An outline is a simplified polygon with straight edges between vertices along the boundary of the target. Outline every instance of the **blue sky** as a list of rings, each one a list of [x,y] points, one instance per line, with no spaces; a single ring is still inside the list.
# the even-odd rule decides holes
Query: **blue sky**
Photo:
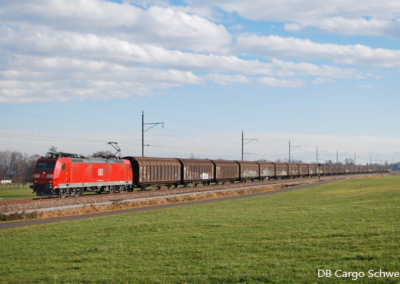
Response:
[[[400,99],[398,94],[400,61],[400,2],[394,1],[358,1],[273,0],[269,1],[112,1],[90,0],[68,1],[64,0],[38,1],[5,1],[0,4],[0,117],[3,122],[0,131],[0,149],[43,154],[53,145],[64,151],[90,154],[97,150],[108,150],[107,141],[118,141],[125,155],[141,155],[141,110],[149,122],[165,122],[165,128],[158,126],[146,132],[146,154],[150,156],[188,157],[191,153],[200,158],[240,159],[241,131],[245,131],[245,138],[260,138],[258,143],[253,142],[245,146],[246,160],[288,158],[288,140],[301,148],[293,150],[293,157],[308,162],[315,162],[315,147],[327,152],[319,154],[322,161],[336,158],[336,150],[341,153],[340,159],[352,158],[356,152],[358,162],[365,164],[372,156],[374,160],[400,161],[400,132],[398,128]]]

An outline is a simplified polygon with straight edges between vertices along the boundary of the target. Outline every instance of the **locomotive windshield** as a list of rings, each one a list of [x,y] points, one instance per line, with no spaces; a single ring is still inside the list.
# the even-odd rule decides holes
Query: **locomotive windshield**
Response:
[[[36,168],[35,170],[38,171],[53,171],[56,162],[54,161],[50,161],[46,162],[42,161],[37,163]]]

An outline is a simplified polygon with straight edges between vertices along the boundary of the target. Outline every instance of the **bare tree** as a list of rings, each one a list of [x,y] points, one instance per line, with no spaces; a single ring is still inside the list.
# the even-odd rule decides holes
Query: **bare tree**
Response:
[[[22,183],[30,182],[32,180],[33,172],[37,159],[41,156],[37,155],[32,155],[24,154],[16,151],[12,151],[6,150],[8,151],[0,151],[0,179],[12,179],[13,182]]]
[[[49,152],[57,152],[58,147],[52,146],[50,147],[49,148]]]

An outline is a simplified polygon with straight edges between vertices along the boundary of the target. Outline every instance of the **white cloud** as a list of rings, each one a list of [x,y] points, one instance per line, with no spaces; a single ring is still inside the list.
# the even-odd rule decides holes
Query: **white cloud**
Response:
[[[269,36],[247,35],[242,35],[237,38],[237,43],[240,48],[254,54],[271,58],[278,56],[285,58],[310,59],[329,59],[335,62],[352,65],[391,68],[400,68],[400,50],[392,50],[379,48],[375,49],[360,44],[354,45],[322,44],[313,42],[307,39],[300,39],[291,37]]]
[[[364,85],[359,85],[358,88],[372,88],[372,85],[368,84]]]
[[[194,6],[201,6],[216,7],[232,14],[236,13],[245,18],[255,21],[267,21],[290,22],[284,27],[288,30],[295,31],[309,27],[315,28],[325,32],[345,34],[350,35],[399,36],[400,18],[400,2],[396,0],[383,0],[379,1],[371,0],[365,0],[361,1],[357,0],[328,0],[324,1],[314,0],[274,0],[264,1],[252,0],[246,1],[234,0],[230,1],[218,0],[188,0]]]
[[[291,88],[300,87],[304,85],[304,82],[299,80],[284,80],[268,77],[262,77],[256,80],[260,85],[264,86],[275,87],[289,87]]]
[[[188,14],[172,7],[164,7],[152,6],[145,10],[131,5],[98,0],[79,0],[75,1],[61,0],[22,0],[20,1],[4,1],[0,3],[0,23],[32,28],[46,32],[46,30],[72,31],[102,35],[107,35],[139,43],[155,44],[169,48],[178,48],[200,52],[204,51],[216,53],[226,53],[232,37],[223,25],[214,23],[200,16]]]
[[[241,84],[247,84],[251,81],[249,79],[244,76],[240,75],[230,75],[214,73],[212,73],[205,76],[206,79],[212,81],[221,85]]]
[[[229,27],[230,30],[239,31],[243,30],[245,27],[245,26],[238,24],[234,25]]]
[[[276,76],[280,77],[295,76],[313,76],[339,78],[344,77],[360,77],[359,71],[323,65],[319,66],[303,62],[297,63],[273,59],[269,64],[258,60],[245,60],[236,56],[210,55],[170,50],[155,45],[138,45],[130,42],[108,37],[101,37],[91,34],[63,33],[41,33],[31,34],[23,32],[17,32],[9,29],[1,32],[6,35],[0,43],[0,47],[22,54],[44,54],[51,57],[61,54],[65,57],[78,58],[82,59],[89,58],[98,62],[108,61],[124,65],[140,64],[148,66],[153,66],[177,69],[189,69],[193,71],[228,72],[243,74]],[[50,58],[46,63],[52,65]],[[19,64],[13,61],[12,65]],[[18,62],[18,56],[14,59]]]
[[[336,82],[334,80],[327,78],[317,78],[313,80],[312,83],[317,84],[321,84],[332,83]]]
[[[236,55],[231,35],[223,25],[212,22],[211,18],[216,15],[211,6],[168,6],[167,2],[150,0],[126,1],[122,4],[99,0],[79,0],[75,1],[59,0],[50,1],[30,0],[0,2],[0,81],[2,102],[17,102],[38,100],[31,95],[42,93],[52,99],[58,91],[62,100],[90,98],[94,99],[123,98],[135,95],[153,96],[160,90],[188,84],[204,84],[211,81],[221,85],[242,84],[276,87],[300,87],[305,84],[299,77],[317,77],[316,81],[327,82],[332,78],[363,78],[362,73],[357,70],[304,62],[302,58],[313,59],[325,56],[330,52],[317,51],[316,55],[304,48],[294,52],[284,45],[291,45],[295,39],[285,44],[286,39],[280,38],[245,36],[238,36],[238,46],[253,53],[241,57]],[[359,60],[349,56],[337,58],[337,62],[352,63],[345,60]],[[281,57],[295,57],[296,62],[277,59]],[[239,24],[230,27],[238,31],[244,27]],[[256,59],[257,55],[267,56],[270,60]],[[128,4],[128,2],[143,5],[144,9]],[[265,38],[270,40],[268,47],[263,46]],[[300,40],[296,44],[301,47],[305,43]],[[315,43],[310,42],[311,48],[315,48]],[[395,64],[397,60],[391,60],[390,64]],[[152,6],[156,1],[158,6]]]
[[[352,19],[348,19],[341,17],[331,17],[333,18],[317,19],[318,20],[305,21],[301,23],[295,23],[285,24],[284,28],[288,31],[296,32],[310,28],[315,28],[323,32],[330,33],[334,33],[346,35],[380,36],[399,37],[400,35],[399,31],[400,27],[400,19],[390,20],[380,20],[372,19],[368,20],[364,18]]]
[[[149,68],[127,67],[122,65],[74,59],[58,58],[43,58],[28,57],[20,58],[19,65],[24,66],[24,70],[8,70],[0,72],[0,102],[23,102],[57,100],[67,101],[72,100],[126,98],[133,95],[146,96],[152,96],[158,90],[190,84],[203,84],[205,80],[188,71],[172,70],[174,69],[164,70]]]

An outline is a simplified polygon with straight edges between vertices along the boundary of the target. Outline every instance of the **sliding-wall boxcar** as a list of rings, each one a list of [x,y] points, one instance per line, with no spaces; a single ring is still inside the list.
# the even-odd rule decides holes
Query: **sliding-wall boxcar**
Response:
[[[335,165],[335,173],[336,175],[340,175],[341,173],[341,169],[340,165]]]
[[[240,179],[239,169],[239,165],[236,161],[222,160],[214,160],[213,159],[215,175],[214,173],[215,181],[217,182],[224,181],[228,181],[232,182],[236,181]]]
[[[317,173],[317,165],[315,164],[307,164],[309,168],[309,174],[310,176],[314,176],[317,175],[318,171]]]
[[[253,181],[260,178],[260,167],[258,163],[257,162],[245,161],[237,161],[240,167],[240,180],[245,182],[249,180]]]
[[[215,179],[214,174],[215,174],[214,169],[214,165],[211,160],[195,159],[182,159],[180,158],[178,159],[181,164],[181,171],[182,182],[185,186],[190,183],[192,183],[196,185],[200,183],[204,185],[209,185]]]
[[[149,186],[164,186],[171,187],[172,185],[177,186],[181,183],[181,164],[178,159],[172,158],[159,158],[137,157],[124,157],[124,159],[128,159],[131,163],[133,171],[133,181],[135,186],[139,186],[143,189]]]
[[[286,177],[288,177],[288,165],[285,163],[274,163],[276,172],[276,177],[279,179]]]
[[[299,169],[299,165],[296,163],[287,163],[288,167],[288,172],[289,177],[293,177],[291,178],[298,177],[300,174]]]
[[[329,175],[331,174],[330,165],[326,164],[322,164],[324,165],[321,165],[322,169],[323,169],[324,175]]]
[[[268,180],[275,177],[275,164],[271,162],[256,162],[259,164],[260,170],[260,179],[263,180]]]
[[[300,163],[298,164],[299,168],[299,172],[300,176],[304,177],[309,176],[309,168],[307,164],[303,163]]]

